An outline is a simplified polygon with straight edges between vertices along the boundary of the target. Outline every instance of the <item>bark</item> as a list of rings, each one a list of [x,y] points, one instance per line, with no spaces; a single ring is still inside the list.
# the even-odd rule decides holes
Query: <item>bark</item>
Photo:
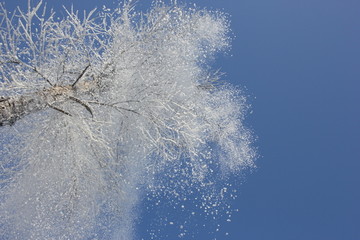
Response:
[[[72,86],[64,86],[62,87],[56,86],[29,94],[16,96],[0,97],[0,126],[12,125],[18,120],[26,115],[45,109],[50,107],[59,111],[63,111],[55,106],[55,105],[62,102],[72,98],[75,99],[75,88]],[[68,114],[64,110],[63,113]]]

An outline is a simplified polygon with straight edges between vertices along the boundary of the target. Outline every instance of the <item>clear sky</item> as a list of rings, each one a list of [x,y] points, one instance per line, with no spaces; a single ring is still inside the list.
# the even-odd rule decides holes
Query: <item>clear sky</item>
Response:
[[[255,144],[261,157],[257,161],[257,169],[251,173],[247,173],[245,179],[238,186],[238,196],[232,205],[240,211],[233,214],[231,222],[222,221],[221,234],[217,235],[217,239],[242,240],[336,240],[340,239],[353,240],[360,240],[360,193],[359,189],[360,177],[360,126],[360,96],[358,92],[360,88],[360,1],[355,0],[191,0],[199,6],[222,10],[231,15],[232,27],[234,38],[231,55],[222,56],[216,63],[226,74],[225,78],[234,84],[245,87],[253,112],[247,119],[248,126],[252,128],[258,139]],[[56,1],[56,7],[62,3],[68,6],[72,1],[77,9],[91,9],[96,6],[106,5],[113,6],[113,1],[85,0]],[[214,235],[204,227],[194,239],[213,239]],[[4,0],[9,7],[28,2],[24,0]],[[154,221],[155,217],[145,213],[141,221]],[[149,0],[140,0],[138,6],[143,7],[149,4]],[[170,228],[168,239],[177,239]],[[50,5],[55,4],[53,0],[49,0]]]

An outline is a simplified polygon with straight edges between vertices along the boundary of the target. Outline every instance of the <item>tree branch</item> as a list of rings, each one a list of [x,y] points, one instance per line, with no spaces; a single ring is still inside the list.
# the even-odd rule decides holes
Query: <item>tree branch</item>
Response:
[[[73,88],[82,77],[90,66],[90,64],[88,64],[78,77],[72,85]]]

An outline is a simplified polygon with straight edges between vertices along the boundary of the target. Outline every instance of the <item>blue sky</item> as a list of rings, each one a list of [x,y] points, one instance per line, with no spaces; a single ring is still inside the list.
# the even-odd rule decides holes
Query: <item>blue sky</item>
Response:
[[[240,188],[241,193],[237,201],[237,206],[240,210],[229,227],[232,231],[232,239],[360,239],[360,194],[358,187],[360,180],[358,171],[360,166],[359,142],[360,134],[359,121],[360,111],[357,105],[360,99],[358,91],[360,72],[360,45],[359,13],[360,1],[326,1],[320,0],[298,1],[266,0],[243,1],[225,1],[223,8],[233,16],[233,29],[237,36],[233,50],[234,58],[222,63],[230,81],[247,87],[249,93],[252,97],[253,112],[248,121],[258,136],[257,145],[262,156],[258,161],[258,170],[247,177],[247,181]]]
[[[231,15],[232,29],[235,36],[231,53],[234,56],[224,55],[216,63],[226,74],[225,78],[233,84],[245,87],[253,112],[246,121],[258,138],[255,144],[261,157],[257,161],[257,169],[251,173],[247,173],[241,184],[237,184],[238,196],[231,206],[239,211],[233,214],[231,223],[223,220],[221,233],[216,239],[243,240],[317,240],[321,239],[332,240],[338,239],[355,240],[360,239],[360,192],[358,186],[360,182],[360,151],[358,146],[360,142],[360,107],[359,81],[360,77],[360,2],[355,0],[191,0],[199,6],[222,10]],[[113,1],[79,0],[57,1],[56,7],[63,3],[68,6],[72,1],[77,9],[91,9],[96,6],[106,5],[113,6]],[[214,239],[209,227],[201,230],[197,239]],[[23,0],[4,0],[9,7],[27,2]],[[138,6],[143,7],[148,6],[149,1],[140,0]],[[152,216],[145,215],[142,221],[153,221]],[[169,239],[176,239],[172,233],[169,229]],[[49,0],[50,5],[56,2]]]

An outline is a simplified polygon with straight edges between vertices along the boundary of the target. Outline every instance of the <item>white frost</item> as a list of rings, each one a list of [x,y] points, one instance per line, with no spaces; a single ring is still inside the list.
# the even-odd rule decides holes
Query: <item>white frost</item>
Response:
[[[93,12],[83,17],[70,9],[64,18],[58,19],[53,12],[45,13],[40,5],[30,9],[29,13],[18,10],[12,18],[1,3],[0,56],[0,97],[28,96],[30,100],[39,93],[47,95],[41,100],[42,107],[24,112],[14,111],[16,122],[11,126],[0,127],[0,239],[109,239],[116,235],[119,240],[133,238],[134,208],[144,193],[162,191],[183,199],[176,190],[198,185],[200,190],[212,185],[208,177],[220,169],[223,173],[234,172],[253,165],[254,152],[251,146],[251,133],[241,124],[248,107],[242,94],[231,86],[218,80],[219,76],[216,71],[209,70],[208,60],[229,46],[227,18],[221,13],[192,9],[155,2],[148,13],[136,13],[127,5],[112,12],[106,8],[97,15]],[[202,204],[200,208],[210,209],[212,205]],[[201,199],[210,201],[211,196],[205,195]]]

